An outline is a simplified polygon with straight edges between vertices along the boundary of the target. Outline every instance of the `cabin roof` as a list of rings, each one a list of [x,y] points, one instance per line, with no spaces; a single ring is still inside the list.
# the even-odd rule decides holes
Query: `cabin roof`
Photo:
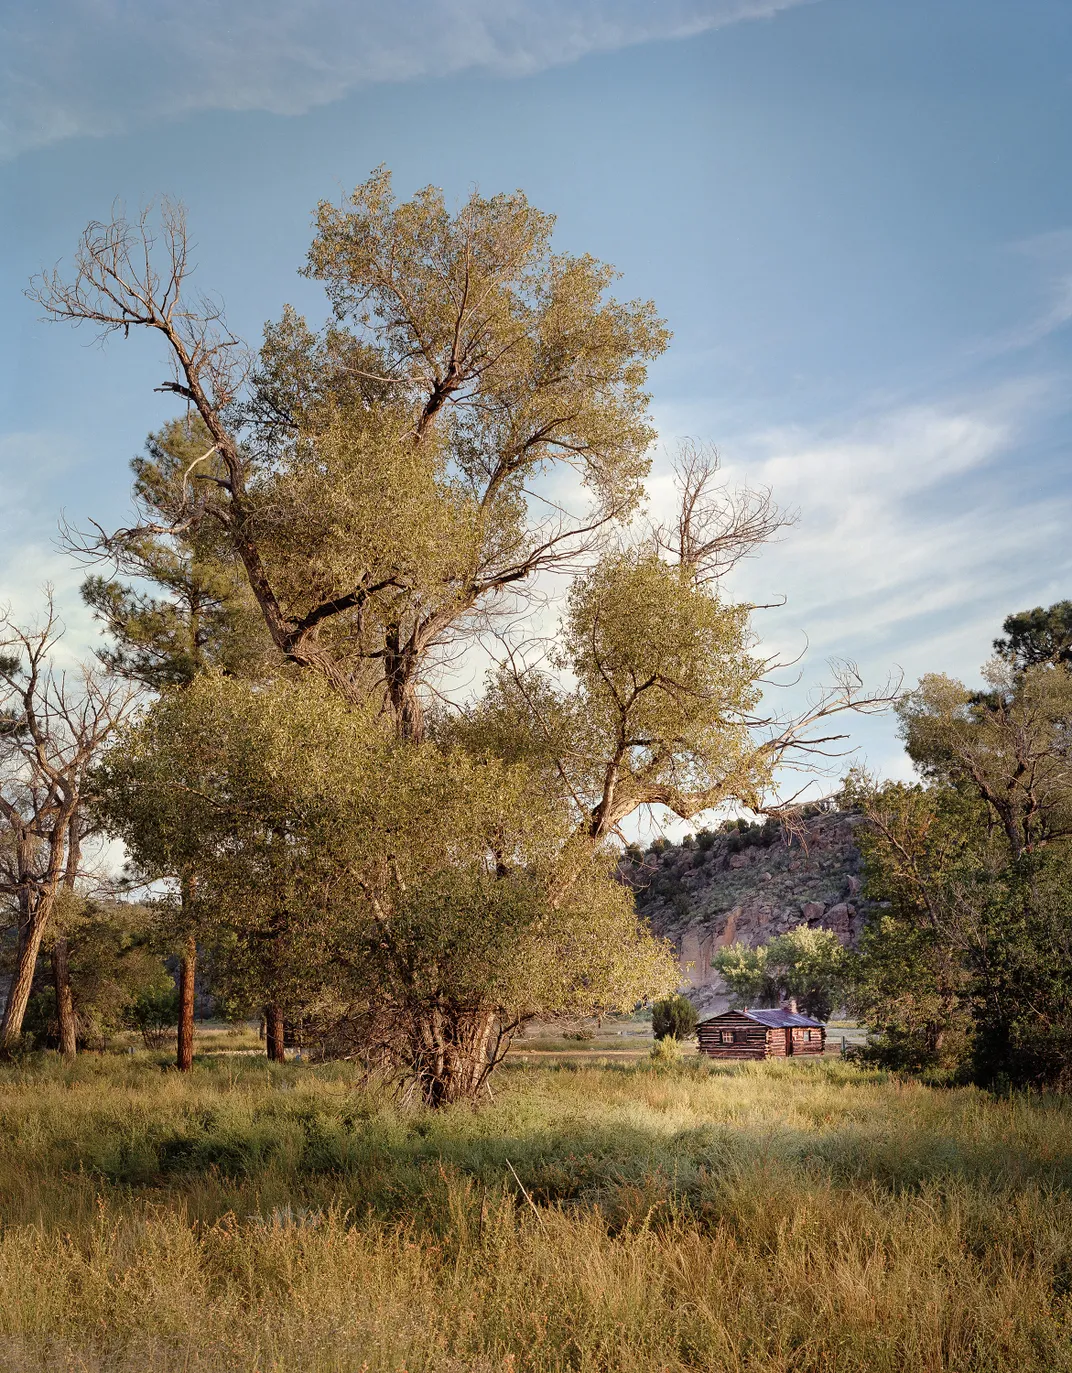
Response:
[[[813,1027],[822,1028],[822,1022],[801,1014],[782,1009],[744,1009],[727,1011],[707,1019],[701,1024],[712,1024],[729,1017],[744,1016],[768,1028],[805,1027]]]

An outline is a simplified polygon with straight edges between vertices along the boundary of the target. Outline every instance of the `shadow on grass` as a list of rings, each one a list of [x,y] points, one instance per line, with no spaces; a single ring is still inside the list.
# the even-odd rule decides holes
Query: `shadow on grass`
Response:
[[[1072,1145],[1067,1104],[1039,1099],[1000,1103],[975,1092],[938,1093],[838,1064],[755,1071],[690,1066],[659,1075],[647,1067],[521,1068],[503,1074],[498,1099],[478,1109],[402,1112],[386,1094],[354,1090],[352,1070],[341,1064],[323,1068],[202,1066],[190,1079],[170,1079],[144,1061],[63,1068],[32,1063],[0,1080],[4,1101],[20,1103],[21,1113],[0,1110],[0,1199],[31,1198],[68,1183],[150,1196],[189,1197],[201,1217],[262,1209],[264,1204],[309,1207],[340,1204],[362,1215],[440,1227],[447,1184],[460,1179],[482,1191],[512,1190],[520,1205],[598,1207],[613,1226],[669,1214],[722,1224],[724,1195],[739,1194],[746,1180],[758,1198],[782,1190],[868,1189],[891,1195],[949,1185],[992,1194],[1023,1189],[1072,1192]]]

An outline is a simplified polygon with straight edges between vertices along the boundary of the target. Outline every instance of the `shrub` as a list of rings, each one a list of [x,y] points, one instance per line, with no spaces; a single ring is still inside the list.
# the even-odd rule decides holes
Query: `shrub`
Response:
[[[682,1040],[693,1034],[698,1022],[698,1013],[690,1001],[680,993],[654,1004],[652,1020],[654,1036],[657,1042],[669,1039],[676,1041]]]
[[[179,1015],[179,993],[169,976],[163,974],[157,983],[145,989],[128,1008],[124,1018],[131,1027],[141,1032],[146,1048],[156,1050],[163,1048],[169,1031],[177,1027]]]
[[[650,1052],[650,1058],[654,1067],[668,1067],[677,1064],[682,1056],[678,1040],[670,1036],[663,1038],[657,1038]]]

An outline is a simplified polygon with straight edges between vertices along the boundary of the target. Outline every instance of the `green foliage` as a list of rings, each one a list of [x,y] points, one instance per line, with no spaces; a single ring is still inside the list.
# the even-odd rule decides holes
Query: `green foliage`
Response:
[[[698,1023],[698,1013],[689,999],[680,994],[655,1002],[652,1009],[652,1023],[654,1036],[657,1042],[665,1039],[684,1040],[694,1034]]]
[[[67,943],[70,980],[76,1016],[76,1031],[79,1044],[99,1049],[116,1033],[132,1024],[132,1008],[144,1001],[162,1003],[177,996],[175,983],[163,964],[165,942],[161,940],[157,913],[146,906],[123,902],[87,899],[65,889],[57,899],[51,938],[63,937]],[[56,1047],[59,1041],[54,987],[47,985],[32,997],[23,1030],[36,1047]]]
[[[866,872],[865,895],[880,907],[864,929],[853,974],[851,1007],[872,1029],[866,1056],[889,1067],[912,1070],[963,1065],[971,1023],[967,970],[949,922],[957,892],[973,889],[975,874],[988,863],[986,822],[978,802],[950,788],[891,783],[871,790],[855,783],[847,801],[863,810],[867,823],[856,830]]]
[[[947,676],[927,675],[897,706],[908,753],[927,780],[950,786],[978,799],[1001,829],[1012,855],[1017,857],[1035,846],[1072,833],[1072,790],[1068,782],[1070,745],[1068,723],[1072,715],[1072,673],[1065,667],[1032,667],[1020,672],[997,662],[987,667],[988,692],[979,695]]]
[[[609,854],[578,849],[567,817],[530,768],[429,745],[403,745],[386,736],[373,714],[354,710],[311,678],[255,686],[209,674],[162,698],[128,733],[97,776],[104,812],[144,870],[165,872],[179,862],[196,877],[197,903],[221,928],[214,959],[217,974],[234,999],[274,1004],[327,1024],[351,1023],[357,1048],[400,1059],[433,1097],[475,1091],[523,1021],[533,1015],[590,1013],[631,1006],[677,982],[669,951],[637,924],[630,894],[605,871]]]
[[[678,1039],[673,1035],[666,1035],[656,1038],[649,1055],[651,1064],[657,1068],[666,1068],[673,1067],[680,1063],[682,1055]]]
[[[972,1065],[976,1080],[986,1086],[1025,1085],[1046,1089],[1072,1090],[1072,855],[1065,846],[1022,859],[994,883],[983,909],[985,920],[980,947],[971,949],[971,988],[975,1019]]]
[[[122,531],[109,540],[109,553],[123,577],[89,576],[82,586],[82,597],[112,639],[97,655],[109,670],[154,689],[186,683],[211,664],[233,673],[262,670],[268,644],[243,572],[219,527],[203,513],[204,478],[220,477],[220,459],[209,451],[210,462],[198,461],[212,447],[208,431],[197,417],[170,421],[146,441],[146,456],[134,460],[133,499],[146,524],[155,528]],[[178,526],[175,535],[153,532],[163,523]],[[193,482],[194,508],[189,510]]]
[[[157,982],[143,989],[133,1002],[128,1005],[125,1014],[126,1023],[140,1032],[147,1049],[159,1049],[164,1046],[168,1032],[177,1026],[179,1015],[179,993],[174,983],[165,973]]]
[[[838,937],[832,931],[800,925],[754,949],[740,943],[729,945],[715,952],[712,963],[730,990],[734,1001],[741,1006],[777,1006],[788,1000],[795,1000],[801,1012],[825,1021],[844,997],[848,967],[848,956]]]
[[[948,677],[926,676],[899,706],[904,738],[927,785],[874,787],[861,778],[852,786],[868,822],[859,835],[868,870],[868,893],[884,906],[863,937],[853,1003],[877,1031],[868,1053],[895,1066],[951,1065],[986,1085],[1008,1082],[1061,1087],[1069,1083],[1072,1026],[1068,1006],[1072,914],[1067,899],[1072,828],[1072,787],[1069,782],[1072,675],[1059,659],[1042,666],[1027,641],[1043,622],[1031,617],[1010,617],[1006,661],[990,664],[987,692],[975,693]]]
[[[876,1032],[866,1054],[876,1061],[911,1070],[934,1065],[953,1067],[987,1086],[1005,1083],[1058,1087],[1069,1085],[1071,1029],[1069,969],[1072,965],[1072,910],[1068,898],[1072,857],[1067,842],[1056,840],[1018,855],[984,797],[990,773],[975,793],[936,781],[925,787],[895,784],[859,791],[868,823],[859,836],[868,874],[867,894],[883,905],[864,933],[855,972],[852,1005]]]
[[[1008,616],[1003,623],[1005,637],[994,641],[994,648],[998,655],[1021,670],[1037,665],[1072,664],[1072,601],[1065,600],[1054,604],[1047,608],[1040,607]]]

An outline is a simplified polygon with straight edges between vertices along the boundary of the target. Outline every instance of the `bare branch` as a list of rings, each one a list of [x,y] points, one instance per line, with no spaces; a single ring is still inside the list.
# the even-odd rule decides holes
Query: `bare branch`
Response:
[[[717,481],[721,463],[716,446],[688,439],[681,440],[673,466],[680,500],[676,525],[659,524],[652,531],[657,546],[690,571],[699,586],[719,579],[779,531],[795,523],[796,513],[781,510],[775,503],[770,488],[733,488]]]

